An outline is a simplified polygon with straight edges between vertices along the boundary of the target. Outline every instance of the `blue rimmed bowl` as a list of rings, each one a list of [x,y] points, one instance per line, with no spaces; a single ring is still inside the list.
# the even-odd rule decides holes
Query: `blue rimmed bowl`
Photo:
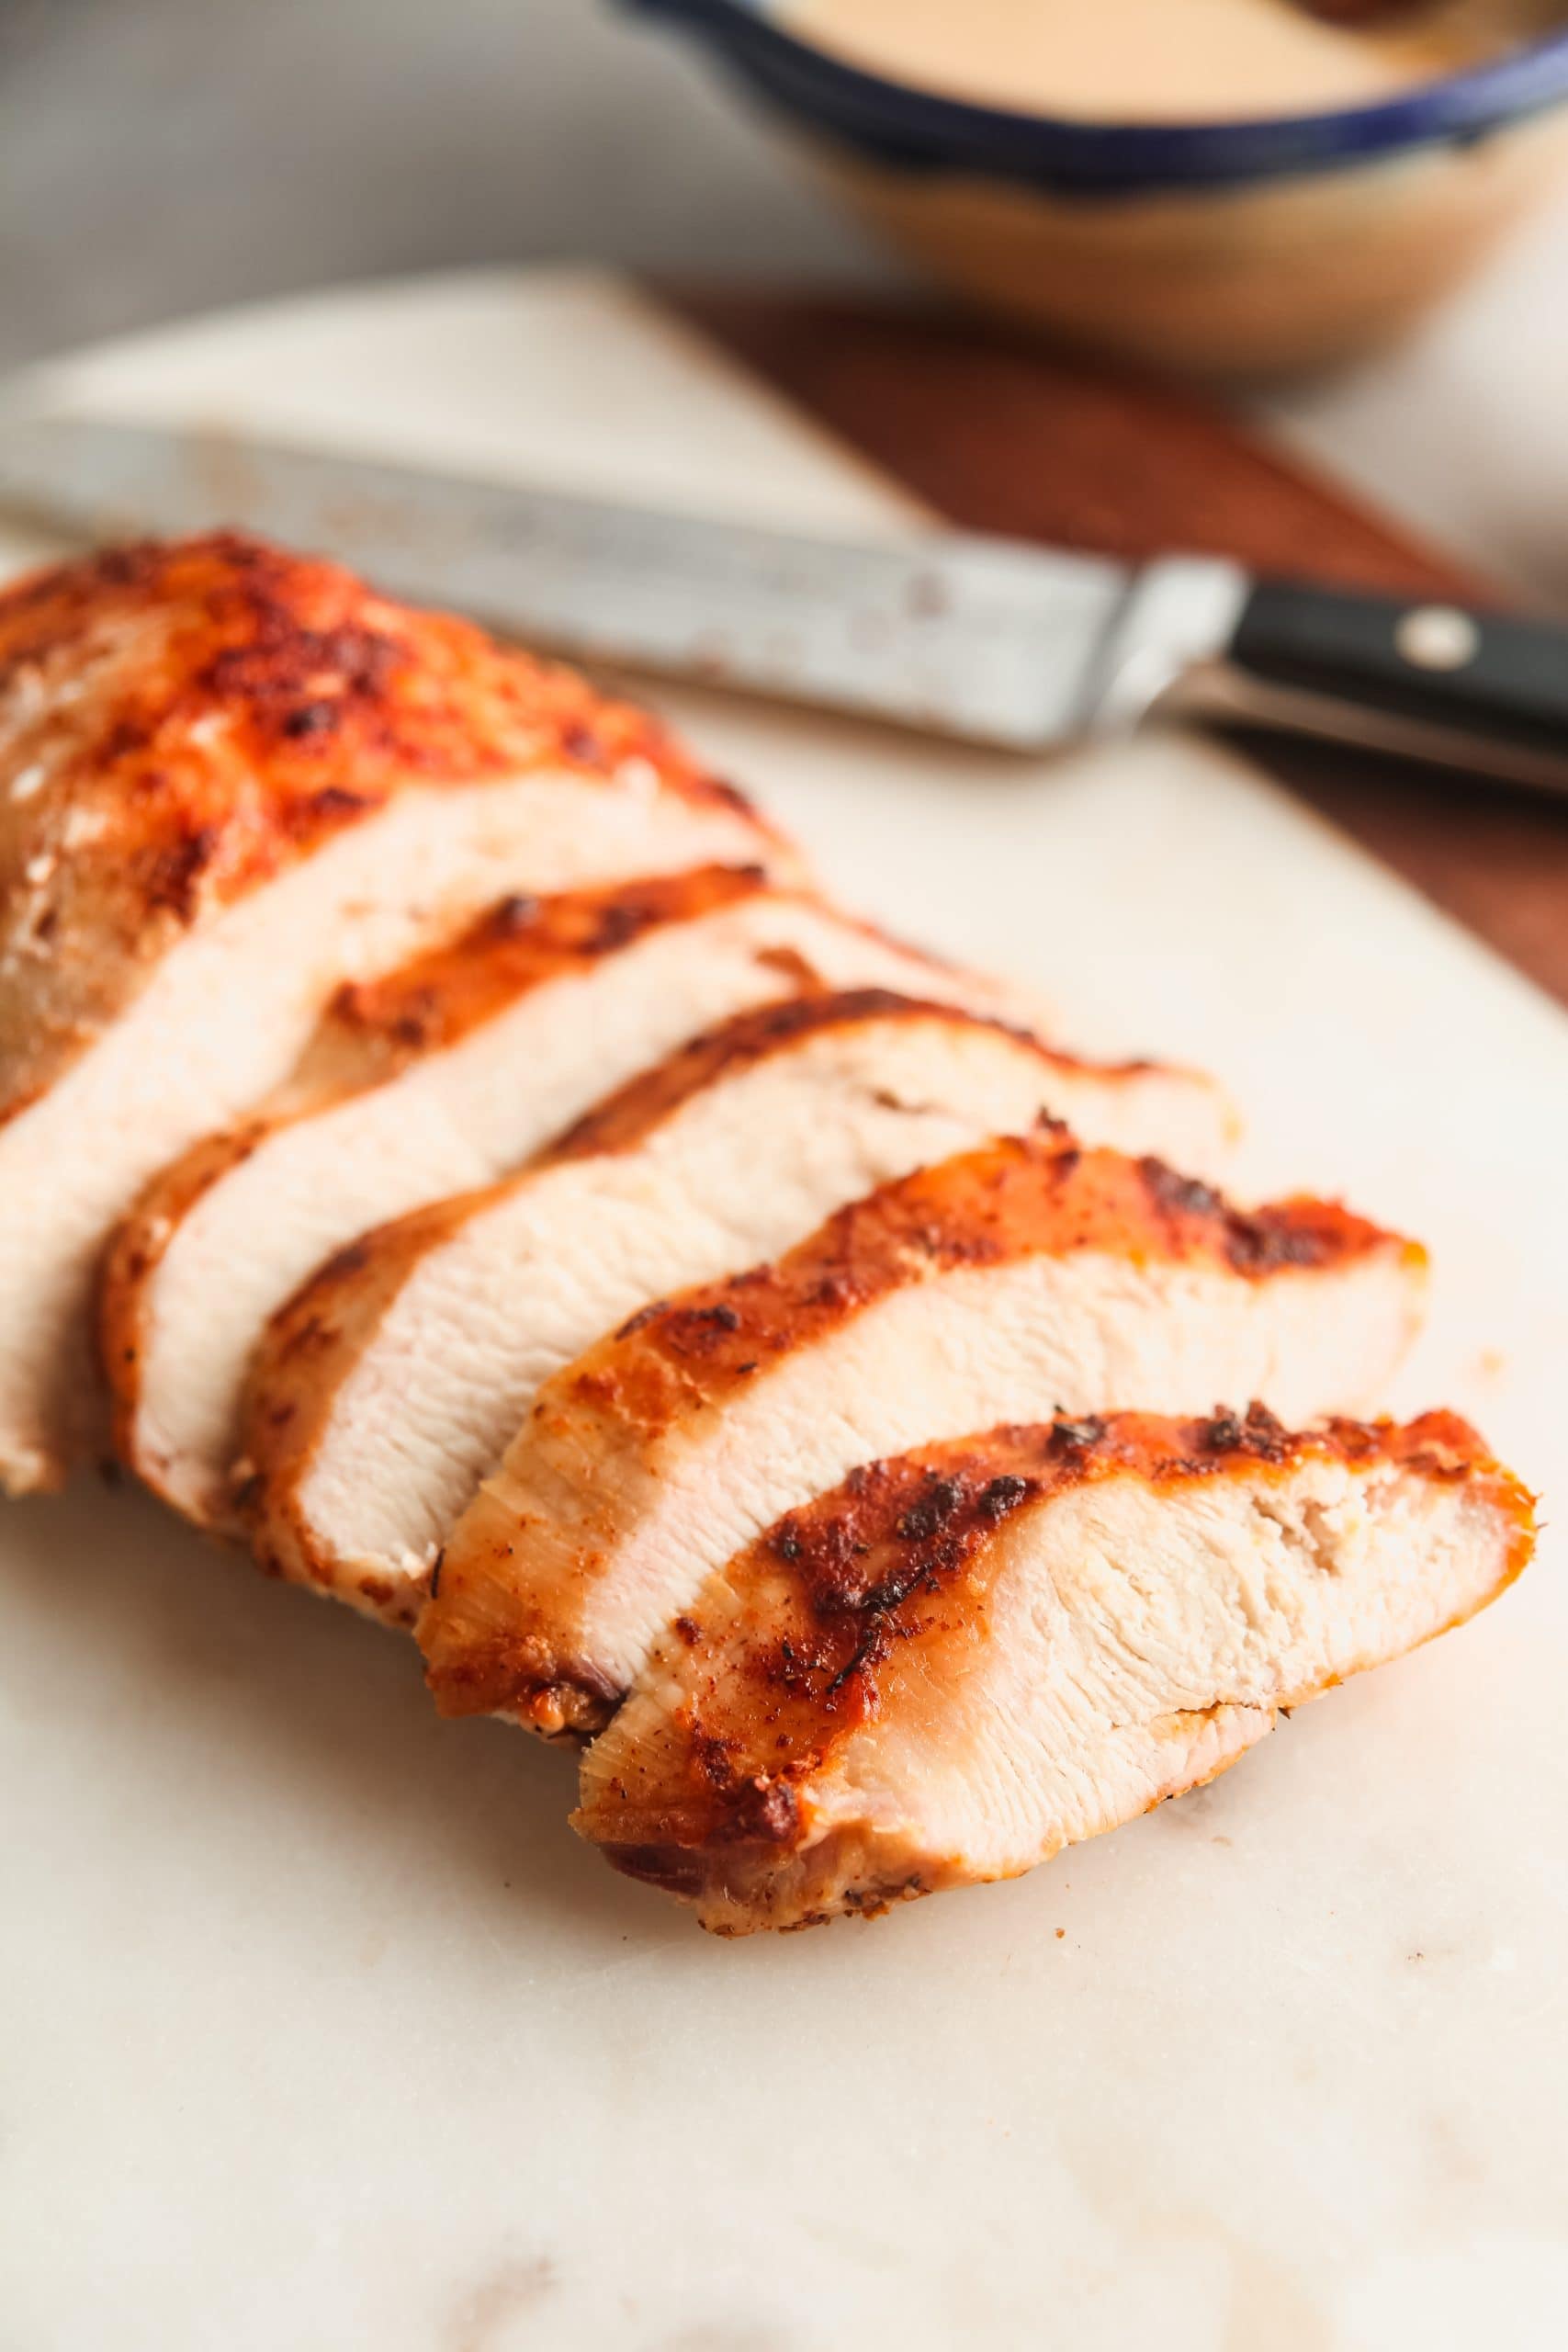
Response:
[[[773,0],[622,0],[622,5],[691,30],[795,134],[818,169],[855,209],[942,282],[985,306],[1047,327],[1072,341],[1188,373],[1258,376],[1300,371],[1337,362],[1393,338],[1472,268],[1568,159],[1568,0],[1562,28],[1371,105],[1286,118],[1166,124],[1083,122],[953,100],[845,63],[784,28]]]

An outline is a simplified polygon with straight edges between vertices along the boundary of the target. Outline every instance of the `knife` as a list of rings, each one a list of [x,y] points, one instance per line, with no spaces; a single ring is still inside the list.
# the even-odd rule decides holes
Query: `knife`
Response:
[[[1154,710],[1282,729],[1417,758],[1492,779],[1568,793],[1568,629],[1529,617],[1257,578],[1228,560],[1173,554],[1139,566],[931,527],[852,544],[215,432],[55,413],[7,415],[0,425],[0,503],[94,540],[234,526],[332,553],[392,594],[464,610],[502,630],[567,651],[861,714],[995,746],[1031,752],[1134,725]]]

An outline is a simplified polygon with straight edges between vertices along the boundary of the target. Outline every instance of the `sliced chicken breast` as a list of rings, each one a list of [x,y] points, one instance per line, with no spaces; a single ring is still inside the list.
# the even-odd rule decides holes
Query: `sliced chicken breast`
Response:
[[[97,557],[35,577],[0,595],[0,1476],[14,1490],[53,1482],[102,1426],[88,1329],[91,1274],[109,1228],[159,1167],[288,1077],[333,989],[393,967],[511,889],[549,890],[712,862],[759,862],[792,874],[792,855],[728,788],[705,776],[641,715],[604,702],[579,679],[495,646],[467,624],[410,612],[374,596],[344,571],[233,537]]]
[[[1496,1597],[1529,1558],[1531,1499],[1461,1420],[1435,1413],[1405,1428],[1341,1422],[1295,1436],[1258,1408],[1185,1424],[1139,1415],[1003,1430],[873,1464],[779,1524],[707,1579],[645,1667],[635,1694],[583,1759],[578,1827],[618,1868],[694,1904],[703,1925],[727,1934],[799,1926],[950,1887],[1015,1875],[1217,1774],[1270,1730],[1278,1713],[1459,1623]]]
[[[240,1392],[265,1322],[330,1254],[373,1227],[434,1201],[491,1182],[519,1164],[595,1101],[716,1019],[808,989],[884,984],[994,1012],[1012,1001],[1001,986],[940,966],[800,894],[768,888],[761,868],[708,868],[547,899],[505,900],[454,944],[438,946],[387,979],[342,990],[295,1078],[248,1118],[195,1146],[153,1180],[110,1247],[101,1290],[103,1360],[114,1397],[116,1451],[154,1489],[200,1524],[220,1525],[230,1515]]]
[[[1343,1407],[1380,1389],[1417,1329],[1425,1284],[1420,1249],[1331,1204],[1302,1199],[1245,1215],[1162,1164],[1047,1136],[998,1142],[916,1172],[847,1208],[779,1262],[682,1294],[599,1344],[541,1388],[513,1444],[446,1540],[439,1582],[420,1627],[435,1697],[445,1712],[503,1711],[548,1736],[598,1728],[640,1672],[652,1645],[717,1569],[778,1517],[833,1486],[859,1462],[998,1422],[1147,1401],[1178,1412],[1267,1387],[1294,1418]]]
[[[546,1163],[496,1187],[424,1210],[367,1236],[321,1270],[274,1320],[260,1347],[243,1417],[243,1502],[263,1565],[400,1622],[412,1620],[441,1538],[515,1433],[536,1387],[602,1333],[668,1290],[741,1268],[795,1242],[833,1208],[919,1163],[1059,1112],[1085,1132],[1198,1144],[1212,1158],[1228,1122],[1222,1098],[1203,1080],[1140,1065],[1120,1069],[1083,1065],[981,1017],[874,989],[811,997],[743,1014],[696,1040],[587,1116]]]

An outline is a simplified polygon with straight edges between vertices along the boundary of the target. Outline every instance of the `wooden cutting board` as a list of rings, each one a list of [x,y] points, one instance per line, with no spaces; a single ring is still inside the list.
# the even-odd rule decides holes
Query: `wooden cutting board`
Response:
[[[1252,567],[1400,594],[1486,601],[1488,583],[1189,395],[1055,355],[995,329],[852,300],[682,290],[671,297],[691,322],[957,525],[1134,559],[1178,548],[1231,556]],[[1559,998],[1568,1002],[1568,803],[1419,774],[1369,755],[1249,737],[1248,749],[1275,775]]]

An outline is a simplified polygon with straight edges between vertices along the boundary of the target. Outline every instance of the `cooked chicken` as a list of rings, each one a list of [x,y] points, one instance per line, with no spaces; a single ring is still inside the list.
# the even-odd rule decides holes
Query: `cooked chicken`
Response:
[[[446,1540],[438,1589],[420,1625],[433,1688],[444,1712],[504,1711],[547,1735],[596,1729],[638,1675],[651,1645],[721,1566],[775,1521],[874,1456],[1003,1421],[1127,1407],[1136,1398],[1175,1412],[1267,1388],[1294,1418],[1344,1407],[1381,1386],[1415,1332],[1424,1293],[1424,1253],[1340,1208],[1303,1199],[1245,1216],[1162,1164],[1047,1136],[998,1143],[917,1172],[844,1210],[780,1262],[683,1294],[598,1344],[541,1388],[512,1447]]]
[[[502,1176],[613,1088],[714,1020],[810,987],[886,984],[994,1012],[1004,994],[996,985],[929,961],[803,895],[767,888],[760,869],[709,868],[544,899],[503,901],[453,945],[441,944],[387,979],[341,990],[300,1069],[276,1095],[232,1128],[198,1143],[153,1180],[111,1247],[101,1292],[103,1359],[114,1396],[116,1450],[165,1498],[203,1524],[228,1517],[239,1397],[249,1359],[267,1318],[327,1256],[377,1224]]]
[[[1209,1080],[1146,1063],[1093,1066],[1043,1046],[1029,998],[909,951],[811,897],[791,845],[640,714],[455,620],[389,604],[337,567],[221,534],[62,565],[0,594],[0,1487],[48,1487],[108,1436],[144,1480],[197,1521],[253,1537],[261,1566],[419,1634],[444,1713],[495,1712],[586,1748],[577,1826],[621,1870],[674,1891],[719,1933],[792,1926],[1021,1870],[1222,1770],[1299,1701],[1458,1622],[1496,1595],[1529,1555],[1530,1498],[1449,1415],[1398,1428],[1336,1419],[1294,1437],[1262,1405],[1185,1421],[1216,1396],[1262,1393],[1292,1419],[1358,1408],[1380,1388],[1420,1320],[1424,1253],[1337,1205],[1300,1198],[1243,1214],[1209,1188],[1234,1123]]]
[[[1140,1416],[1006,1430],[874,1464],[786,1519],[706,1579],[643,1671],[635,1694],[583,1759],[578,1826],[619,1869],[694,1903],[704,1926],[726,1933],[799,1926],[944,1888],[1014,1875],[1217,1774],[1270,1730],[1278,1713],[1461,1623],[1496,1596],[1527,1563],[1532,1542],[1530,1498],[1461,1420],[1435,1413],[1405,1428],[1341,1422],[1296,1437],[1259,1408],[1182,1424]]]
[[[87,1329],[90,1272],[108,1229],[160,1166],[288,1077],[331,989],[390,967],[512,888],[548,890],[717,860],[793,868],[786,850],[728,789],[704,776],[642,716],[604,702],[578,678],[497,648],[471,627],[388,605],[338,569],[229,537],[102,556],[40,574],[0,594],[0,1476],[14,1489],[53,1482],[99,1423]]]
[[[545,1164],[496,1188],[430,1208],[367,1236],[322,1270],[274,1321],[258,1353],[241,1433],[250,1477],[243,1499],[263,1564],[395,1620],[412,1620],[441,1537],[513,1436],[536,1385],[601,1334],[668,1289],[736,1270],[792,1244],[832,1209],[887,1178],[1001,1131],[1028,1129],[1049,1109],[1087,1133],[1215,1148],[1227,1114],[1206,1082],[1143,1066],[1106,1069],[1074,1062],[989,1021],[874,990],[812,998],[742,1015],[688,1046],[592,1113]]]

